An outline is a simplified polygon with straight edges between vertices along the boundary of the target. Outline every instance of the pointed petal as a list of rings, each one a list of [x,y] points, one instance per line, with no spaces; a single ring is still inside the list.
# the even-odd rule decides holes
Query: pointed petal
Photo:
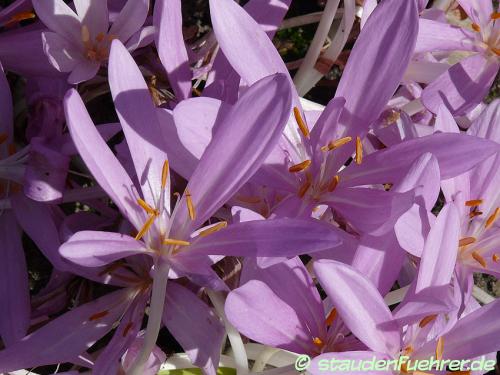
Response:
[[[398,326],[392,321],[392,314],[374,285],[362,275],[352,268],[339,262],[327,260],[315,261],[314,268],[315,272],[321,284],[347,327],[370,349],[391,355],[396,354],[400,348],[400,335]]]
[[[61,72],[71,72],[82,59],[79,55],[80,51],[71,43],[66,39],[62,37],[58,34],[53,32],[42,32],[43,48],[45,53],[54,67]]]
[[[65,4],[63,0],[33,0],[32,2],[35,12],[42,22],[52,31],[66,38],[77,45],[81,42],[81,24],[78,17],[69,6]]]
[[[98,132],[90,117],[80,96],[75,90],[70,90],[66,95],[64,102],[65,113],[71,135],[76,147],[89,169],[100,185],[112,199],[122,212],[132,223],[138,229],[142,226],[144,214],[136,203],[137,196],[132,182],[124,169],[113,154]]]
[[[184,37],[182,31],[182,21],[181,0],[160,0],[156,2],[154,12],[154,23],[157,28],[156,44],[159,57],[168,74],[169,81],[178,100],[186,99],[191,96],[191,85],[192,73],[190,69],[188,55],[184,41]]]
[[[418,204],[414,204],[411,209],[402,215],[400,217],[396,223],[394,229],[398,242],[402,248],[411,254],[417,257],[421,257],[425,242],[426,239],[431,227],[435,221],[435,216],[426,209]]]
[[[81,21],[82,25],[86,25],[90,32],[91,39],[94,39],[100,33],[106,34],[109,27],[109,23],[107,1],[83,0],[74,0],[76,12]]]
[[[61,256],[70,261],[77,264],[88,267],[97,267],[109,264],[114,261],[128,256],[147,253],[144,243],[124,234],[110,232],[88,231],[82,231],[75,234],[59,248]]]
[[[417,293],[428,287],[442,286],[449,284],[454,270],[457,257],[458,244],[460,233],[460,219],[454,203],[447,203],[440,212],[436,220],[427,237],[423,251],[418,273],[416,291]]]
[[[21,339],[26,335],[30,322],[30,301],[28,281],[28,276],[24,251],[21,240],[22,234],[16,222],[15,216],[10,211],[4,211],[0,217],[0,256],[2,260],[0,264],[0,336],[6,347],[10,347],[12,344]]]
[[[457,1],[470,18],[476,23],[481,26],[487,25],[490,21],[491,16],[494,11],[493,6],[493,2],[486,0],[457,0]]]
[[[439,106],[443,104],[447,106],[451,113],[455,116],[463,115],[481,102],[488,92],[497,74],[500,64],[495,61],[489,61],[481,54],[477,54],[468,57],[451,67],[423,90],[421,100],[425,107],[434,113],[437,113]]]
[[[224,117],[214,137],[202,157],[188,184],[187,189],[191,194],[194,207],[197,213],[195,220],[190,221],[193,228],[197,228],[243,186],[257,170],[276,144],[289,117],[291,105],[291,95],[289,83],[286,77],[280,74],[265,78],[250,87]],[[177,206],[172,230],[176,233],[178,228],[186,223],[187,213],[187,207],[184,196]],[[183,230],[189,233],[189,227]]]
[[[96,62],[93,62],[83,59],[75,66],[68,78],[68,83],[73,84],[78,84],[94,78],[100,68],[100,64]]]
[[[153,102],[147,86],[139,69],[129,52],[119,41],[113,41],[111,49],[109,65],[109,79],[111,91],[118,116],[122,125],[135,168],[146,202],[154,206],[161,196],[161,187],[162,169],[167,156],[164,151],[164,142]],[[165,194],[166,202],[171,194]],[[168,185],[165,190],[170,190]],[[171,206],[166,203],[166,207]]]
[[[75,361],[79,355],[85,352],[89,347],[113,328],[113,324],[120,318],[129,303],[129,291],[125,289],[107,295],[91,302],[80,306],[56,318],[15,344],[0,352],[0,372],[8,372],[24,368]]]
[[[361,165],[349,165],[340,175],[343,186],[352,186],[379,183],[385,183],[397,181],[407,172],[410,165],[421,155],[427,152],[432,153],[438,161],[442,179],[454,177],[469,170],[477,164],[500,150],[500,146],[496,143],[479,138],[460,134],[448,134],[440,133],[406,141],[369,155],[364,159]],[[446,143],[446,148],[441,146]]]
[[[219,319],[210,308],[193,293],[180,285],[172,282],[167,287],[167,292],[165,300],[166,307],[164,310],[163,321],[166,326],[183,348],[189,357],[193,364],[202,368],[206,374],[215,375],[219,365],[220,350],[225,333],[223,326]],[[197,319],[192,319],[193,315]]]
[[[128,0],[114,21],[109,31],[109,35],[116,35],[120,41],[124,43],[143,26],[147,17],[149,9],[150,0]]]
[[[464,29],[453,25],[424,18],[419,18],[419,30],[415,49],[415,53],[446,51],[469,51],[474,50],[473,39],[473,35]]]
[[[296,219],[276,219],[272,220],[244,222],[230,225],[224,229],[205,237],[201,237],[192,243],[188,252],[180,253],[177,257],[186,257],[197,256],[201,254],[210,255],[224,255],[254,257],[269,256],[294,256],[333,248],[341,244],[340,236],[336,233],[338,229],[330,224],[318,220]]]

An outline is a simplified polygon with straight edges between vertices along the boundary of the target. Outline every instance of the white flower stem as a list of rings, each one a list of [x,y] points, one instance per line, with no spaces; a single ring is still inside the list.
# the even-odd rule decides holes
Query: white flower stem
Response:
[[[329,0],[321,17],[321,19],[309,48],[302,64],[294,78],[294,83],[300,95],[302,90],[301,90],[308,72],[314,69],[314,67],[327,36],[335,16],[340,0]]]
[[[232,349],[238,375],[243,375],[249,373],[248,364],[248,359],[246,351],[241,337],[239,333],[235,327],[230,323],[225,315],[224,308],[224,297],[219,293],[211,290],[207,290],[207,293],[214,306],[217,313],[223,321]]]
[[[168,278],[169,266],[168,264],[162,264],[154,275],[152,290],[152,295],[150,304],[148,321],[144,337],[144,344],[133,365],[127,373],[129,375],[143,375],[143,368],[155,346],[161,326],[166,294],[166,290]]]

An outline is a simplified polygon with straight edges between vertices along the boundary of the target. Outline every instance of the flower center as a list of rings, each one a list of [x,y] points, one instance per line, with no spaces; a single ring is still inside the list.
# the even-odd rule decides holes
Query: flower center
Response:
[[[92,40],[89,29],[86,25],[83,25],[81,29],[81,38],[85,49],[84,54],[85,58],[93,62],[101,62],[106,61],[109,57],[110,47],[113,40],[118,37],[115,35],[107,35],[101,32],[95,36],[93,40]]]

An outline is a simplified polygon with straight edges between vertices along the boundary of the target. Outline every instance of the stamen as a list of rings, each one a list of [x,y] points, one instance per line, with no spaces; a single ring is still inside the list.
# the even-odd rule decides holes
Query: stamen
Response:
[[[167,238],[163,242],[164,245],[184,246],[189,246],[190,244],[190,242],[189,241],[179,240]]]
[[[500,18],[500,13],[498,12],[493,12],[491,15],[491,19],[494,20],[496,20]]]
[[[466,237],[459,240],[459,247],[466,246],[475,242],[476,242],[476,238],[474,237]]]
[[[477,262],[484,268],[488,267],[486,261],[483,256],[478,253],[477,251],[473,251],[471,254],[472,258]]]
[[[6,22],[5,26],[9,26],[15,23],[30,19],[32,19],[36,17],[35,13],[28,11],[24,12],[21,12],[14,15],[10,18],[8,22]]]
[[[469,218],[474,218],[474,217],[482,215],[484,213],[481,211],[473,211],[469,214]]]
[[[298,194],[299,197],[302,198],[303,198],[307,191],[310,187],[311,186],[311,182],[308,180],[306,181],[305,181],[299,189]]]
[[[109,311],[107,310],[105,310],[94,314],[90,316],[88,320],[91,321],[99,320],[100,319],[108,315],[109,313]]]
[[[97,42],[102,42],[105,38],[105,34],[102,32],[100,32],[95,38]]]
[[[81,29],[81,38],[84,44],[90,42],[90,33],[88,27],[85,25],[83,25]]]
[[[333,192],[338,185],[340,178],[338,175],[335,175],[330,182],[327,189],[328,189],[329,192]]]
[[[169,164],[168,160],[165,160],[163,165],[162,172],[161,186],[163,190],[166,187],[169,170]]]
[[[435,356],[436,360],[442,360],[443,353],[444,349],[444,341],[443,337],[439,337],[439,338],[437,341],[436,349],[435,350]]]
[[[324,342],[318,337],[314,337],[316,338],[313,338],[313,344],[319,348],[322,348],[324,346]]]
[[[500,56],[500,48],[492,47],[491,46],[491,50],[497,55]]]
[[[8,134],[6,133],[0,133],[0,145],[4,143],[8,138]]]
[[[130,330],[133,326],[134,325],[133,322],[129,322],[126,326],[123,332],[123,337],[126,337]]]
[[[414,349],[412,345],[408,345],[408,346],[404,348],[404,353],[405,355],[409,355],[413,353]]]
[[[333,323],[337,316],[337,312],[336,308],[333,308],[328,315],[325,322],[326,322],[327,327],[331,326]]]
[[[500,256],[498,254],[494,253],[492,256],[492,261],[496,263],[498,263],[500,260]]]
[[[500,213],[500,207],[497,207],[492,215],[488,217],[488,218],[485,224],[485,228],[487,229],[490,227],[491,227],[498,217]]]
[[[473,30],[477,32],[481,32],[481,29],[479,25],[475,23],[471,23],[473,24],[471,26]]]
[[[222,229],[226,228],[228,223],[226,221],[222,221],[209,228],[206,229],[200,232],[199,235],[200,237],[204,237],[219,231]]]
[[[465,206],[471,207],[475,207],[478,206],[483,203],[483,200],[481,199],[477,199],[473,200],[469,200],[465,202]]]
[[[359,136],[357,136],[356,139],[356,151],[355,160],[358,165],[362,163],[363,154],[363,150],[361,140]]]
[[[138,233],[135,238],[137,240],[139,240],[145,235],[152,225],[156,217],[155,215],[151,215],[147,220],[141,229]]]
[[[431,322],[435,320],[437,316],[436,314],[435,314],[424,317],[419,323],[419,327],[422,328],[423,328]]]
[[[192,197],[188,189],[186,189],[185,192],[186,202],[190,219],[193,220],[195,219],[195,209],[192,201]]]
[[[306,160],[302,162],[294,165],[289,168],[289,172],[294,173],[296,173],[302,171],[306,169],[310,166],[311,162],[311,160]]]
[[[294,107],[293,109],[294,113],[294,116],[299,128],[302,133],[304,137],[308,138],[310,133],[307,125],[303,119],[301,115],[300,111],[298,107]]]
[[[157,216],[158,214],[157,210],[153,208],[141,198],[139,198],[138,197],[137,202],[148,214]]]
[[[344,137],[337,140],[329,142],[328,145],[322,147],[321,150],[324,151],[331,151],[336,149],[352,141],[352,137]]]

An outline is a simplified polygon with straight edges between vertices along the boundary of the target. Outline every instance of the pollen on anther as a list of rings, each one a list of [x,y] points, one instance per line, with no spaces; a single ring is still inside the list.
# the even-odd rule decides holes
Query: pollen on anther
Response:
[[[97,42],[102,42],[105,38],[105,34],[102,32],[100,32],[95,38]]]
[[[310,166],[311,162],[311,160],[306,160],[302,162],[294,165],[289,168],[289,172],[294,173],[296,173],[302,171],[306,169]]]
[[[469,218],[473,218],[481,215],[484,213],[481,211],[473,211],[469,213]]]
[[[480,205],[484,202],[483,201],[482,199],[477,199],[473,200],[469,200],[465,202],[465,206],[471,207],[475,207]]]
[[[88,318],[89,321],[93,321],[98,320],[108,315],[109,313],[108,309],[103,311],[99,312],[92,315]]]
[[[492,256],[492,261],[496,263],[498,263],[500,260],[500,256],[498,254],[494,253]]]
[[[298,196],[301,198],[303,198],[307,191],[310,187],[311,186],[311,182],[307,180],[301,185],[300,189],[299,187]]]
[[[145,223],[141,229],[138,233],[135,238],[137,240],[139,240],[145,235],[152,225],[155,219],[155,215],[150,215]]]
[[[475,242],[476,242],[476,238],[474,237],[465,237],[459,240],[459,247],[466,246]]]
[[[338,185],[340,178],[338,175],[335,175],[332,179],[328,185],[328,188],[327,188],[329,192],[333,192],[336,188]]]
[[[435,320],[437,316],[436,314],[432,314],[434,315],[429,315],[423,318],[419,323],[419,327],[422,328],[423,328],[431,322]]]
[[[85,25],[83,25],[81,29],[81,38],[84,43],[88,43],[90,40],[90,33],[88,27]]]
[[[363,153],[363,151],[361,139],[358,135],[356,138],[356,151],[355,160],[358,165],[362,163]]]
[[[228,223],[226,221],[222,221],[200,232],[199,235],[200,237],[204,237],[219,231],[222,229],[226,228]]]
[[[500,13],[498,12],[493,12],[491,15],[491,19],[494,20],[500,19]]]
[[[20,12],[12,16],[5,24],[5,26],[9,26],[18,22],[24,21],[25,20],[32,19],[36,17],[35,13],[34,13],[30,11],[25,11],[27,12]]]
[[[333,308],[328,315],[325,322],[328,327],[331,326],[336,318],[337,314],[337,310],[334,308]]]
[[[481,32],[481,29],[479,25],[475,23],[471,23],[473,24],[471,26],[473,30],[477,32]]]
[[[439,338],[437,341],[437,343],[435,351],[435,356],[436,360],[442,360],[443,353],[444,349],[444,341],[443,337],[439,337]]]
[[[304,137],[308,138],[310,134],[309,129],[307,125],[303,119],[301,115],[300,111],[298,107],[294,107],[293,110],[295,119],[297,123],[300,130]]]
[[[168,238],[163,241],[163,244],[167,245],[182,246],[189,246],[190,244],[190,242],[188,241],[173,239]]]
[[[168,160],[165,160],[163,166],[162,170],[161,185],[162,188],[165,188],[167,182],[169,170],[169,164]]]
[[[473,251],[471,254],[472,258],[477,262],[484,268],[488,267],[486,261],[483,256],[478,253],[477,251]]]
[[[185,191],[186,204],[188,209],[188,213],[191,220],[194,220],[196,215],[195,214],[195,210],[191,194],[187,188]]]
[[[493,213],[494,214],[490,215],[486,221],[485,226],[486,229],[490,228],[497,219],[500,213],[500,207],[497,207]]]
[[[137,202],[148,214],[152,215],[156,215],[157,213],[157,211],[153,208],[146,202],[143,199],[139,198],[138,197]]]
[[[323,147],[322,150],[327,151],[331,151],[336,149],[348,143],[352,140],[352,137],[344,137],[330,142],[329,141],[328,145]]]
[[[313,343],[316,347],[321,348],[325,345],[324,344],[322,340],[318,337],[314,337],[313,339]]]

